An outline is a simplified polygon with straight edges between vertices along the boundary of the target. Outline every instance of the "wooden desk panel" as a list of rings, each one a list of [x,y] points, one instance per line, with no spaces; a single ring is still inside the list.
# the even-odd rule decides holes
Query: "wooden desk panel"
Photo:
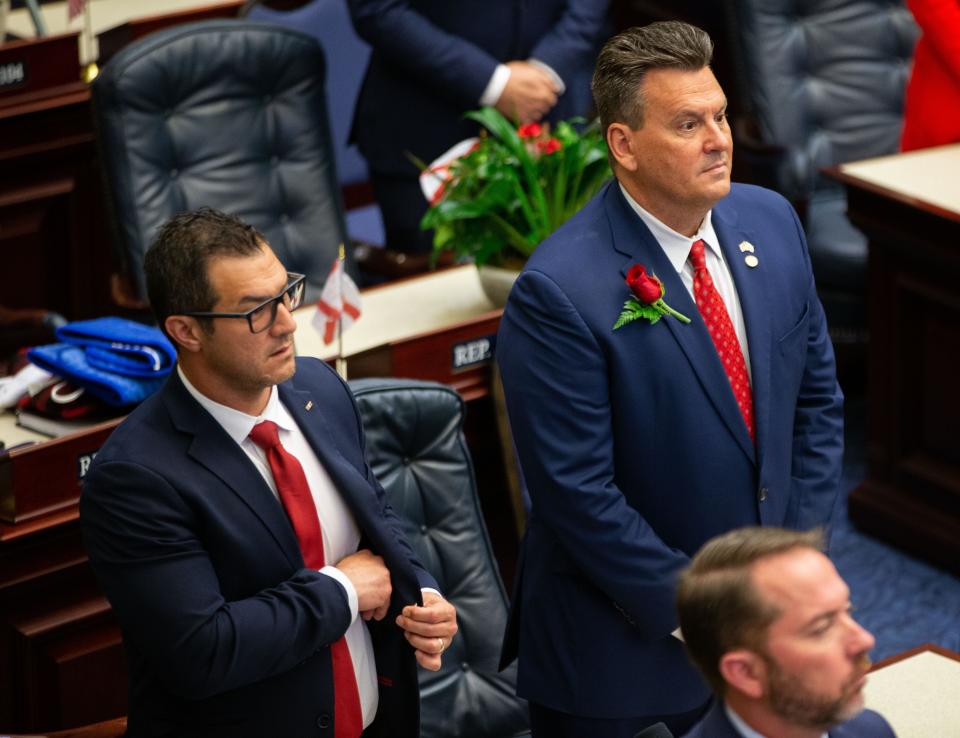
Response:
[[[5,307],[50,308],[74,320],[108,313],[111,309],[109,279],[112,268],[110,243],[101,197],[102,192],[90,117],[88,88],[78,82],[43,98],[19,99],[18,103],[0,108],[0,239],[0,255],[5,267],[0,272],[0,293]]]
[[[869,320],[871,335],[869,352],[868,463],[867,479],[849,496],[849,515],[857,527],[960,573],[960,413],[960,391],[956,367],[960,351],[960,188],[942,185],[946,180],[956,182],[956,167],[960,162],[960,145],[844,165],[830,173],[848,186],[848,216],[869,237]]]
[[[864,691],[867,706],[883,715],[901,738],[960,738],[960,654],[931,644],[926,644],[876,663]]]

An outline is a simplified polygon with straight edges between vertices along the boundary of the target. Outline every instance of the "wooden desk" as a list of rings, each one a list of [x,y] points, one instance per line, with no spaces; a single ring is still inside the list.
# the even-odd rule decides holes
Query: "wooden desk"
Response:
[[[878,662],[869,677],[864,692],[867,707],[880,713],[888,720],[900,738],[960,738],[960,654],[931,644],[927,644]]]
[[[451,385],[468,401],[485,398],[490,390],[490,367],[497,329],[502,311],[496,308],[482,291],[475,267],[470,264],[368,289],[363,292],[362,312],[359,320],[343,334],[343,357],[347,360],[348,378],[379,376],[402,377],[436,381]],[[332,361],[337,355],[338,342],[325,346],[319,332],[312,324],[317,308],[296,311],[298,354],[314,356]]]
[[[829,173],[848,186],[848,216],[869,238],[868,301],[870,331],[867,478],[849,496],[850,517],[859,528],[960,573],[960,385],[957,361],[960,356],[960,176],[960,144],[842,165]]]

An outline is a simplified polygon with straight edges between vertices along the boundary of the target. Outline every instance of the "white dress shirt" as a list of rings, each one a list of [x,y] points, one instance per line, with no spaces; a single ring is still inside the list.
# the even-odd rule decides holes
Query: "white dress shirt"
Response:
[[[726,715],[736,731],[744,738],[768,738],[754,730],[731,708],[725,703],[723,705]],[[828,738],[828,734],[824,733],[821,738]]]
[[[743,314],[733,279],[720,247],[718,238],[712,226],[712,211],[708,211],[697,232],[691,237],[682,235],[670,228],[638,204],[620,183],[621,191],[628,203],[649,229],[667,256],[690,295],[694,296],[694,269],[688,258],[693,242],[702,239],[706,243],[705,254],[706,265],[716,288],[726,307],[742,350],[748,376],[752,382],[751,364]],[[664,299],[670,305],[670,297],[668,293]]]
[[[268,403],[260,416],[255,417],[213,401],[201,393],[191,384],[178,364],[177,369],[184,386],[203,408],[208,411],[248,456],[279,501],[276,485],[264,451],[248,437],[256,423],[268,420],[278,424],[280,440],[285,450],[297,458],[304,470],[321,524],[325,562],[337,562],[356,551],[360,540],[360,531],[349,509],[297,424],[279,398],[276,386],[272,387]],[[356,591],[349,579],[332,565],[321,568],[320,573],[334,578],[344,588],[349,604],[351,621],[345,635],[355,670],[362,711],[364,729],[371,724],[376,714],[379,698],[372,641],[365,622],[358,615],[358,599]]]

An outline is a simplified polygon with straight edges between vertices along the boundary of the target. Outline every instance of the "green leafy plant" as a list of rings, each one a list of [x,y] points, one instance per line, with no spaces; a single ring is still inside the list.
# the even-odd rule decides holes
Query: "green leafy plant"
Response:
[[[496,110],[490,107],[468,113],[466,117],[480,123],[485,129],[477,143],[469,152],[452,163],[439,193],[421,221],[421,229],[434,229],[434,248],[436,252],[449,250],[459,257],[470,257],[478,264],[519,265],[529,257],[538,244],[575,213],[598,191],[611,175],[605,142],[597,124],[582,126],[582,119],[560,122],[551,130],[547,124],[527,124],[517,128]]]

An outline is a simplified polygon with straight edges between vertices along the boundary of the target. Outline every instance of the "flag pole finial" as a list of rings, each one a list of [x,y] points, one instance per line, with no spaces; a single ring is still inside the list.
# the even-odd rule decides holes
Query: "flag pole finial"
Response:
[[[336,369],[338,373],[345,382],[348,378],[347,371],[347,362],[343,355],[343,313],[341,311],[338,317],[338,324],[337,328],[338,340],[338,356],[336,362]],[[338,250],[338,260],[340,263],[340,268],[338,276],[340,280],[340,293],[342,296],[342,287],[343,281],[345,254],[345,247],[343,242],[340,242]]]

